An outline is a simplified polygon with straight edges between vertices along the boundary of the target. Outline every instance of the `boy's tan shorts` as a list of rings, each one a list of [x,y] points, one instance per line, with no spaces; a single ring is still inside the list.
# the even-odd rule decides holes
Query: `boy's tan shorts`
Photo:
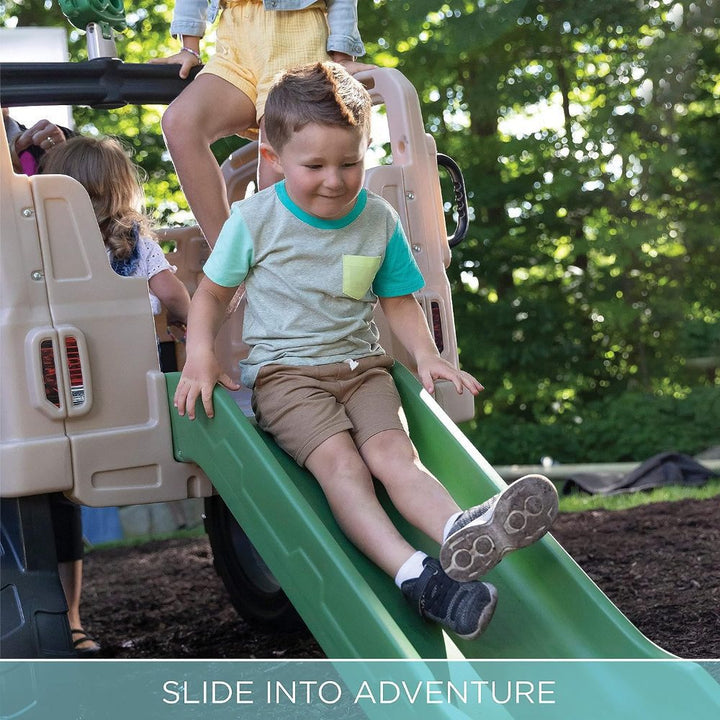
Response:
[[[221,14],[217,29],[215,53],[199,73],[209,73],[224,79],[240,90],[255,104],[257,123],[262,118],[267,95],[276,76],[287,69],[310,63],[328,60],[327,47],[328,31],[324,1],[316,2],[304,10],[284,11],[265,11],[261,0],[228,0]],[[257,139],[258,127],[247,129],[243,134],[252,139]]]
[[[388,369],[394,362],[388,355],[361,358],[353,370],[347,362],[306,366],[267,365],[261,368],[254,385],[252,404],[259,426],[274,437],[275,441],[301,465],[320,444],[337,433],[349,431],[358,448],[372,436],[385,430],[394,429],[407,430],[398,393]]]

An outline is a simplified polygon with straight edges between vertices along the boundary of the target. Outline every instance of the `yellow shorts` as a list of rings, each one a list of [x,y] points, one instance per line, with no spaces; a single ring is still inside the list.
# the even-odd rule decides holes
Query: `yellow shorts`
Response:
[[[228,0],[221,14],[217,29],[215,53],[201,71],[223,78],[244,93],[255,104],[257,124],[262,119],[267,95],[276,75],[288,69],[310,63],[329,60],[327,49],[328,29],[324,1],[319,1],[302,10],[288,11],[265,11],[261,0]],[[255,140],[259,131],[255,126],[243,134]]]

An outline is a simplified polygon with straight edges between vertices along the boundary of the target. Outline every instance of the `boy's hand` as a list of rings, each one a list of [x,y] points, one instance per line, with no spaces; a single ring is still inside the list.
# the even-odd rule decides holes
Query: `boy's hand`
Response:
[[[424,388],[430,393],[434,393],[434,381],[440,379],[448,380],[454,384],[458,394],[462,394],[466,387],[474,396],[484,389],[481,383],[468,373],[457,369],[439,355],[434,341],[430,333],[426,318],[416,298],[412,294],[403,296],[379,297],[380,304],[392,331],[415,360],[419,378]]]
[[[218,383],[230,390],[237,390],[241,387],[227,375],[218,364],[214,354],[197,358],[188,358],[174,395],[174,405],[180,417],[186,415],[191,420],[195,419],[195,406],[199,397],[202,401],[203,407],[208,418],[214,418],[212,398],[214,387]]]
[[[451,381],[460,395],[466,387],[474,396],[484,390],[484,386],[473,376],[466,372],[458,369],[442,358],[436,355],[430,355],[417,360],[418,374],[423,387],[430,393],[434,393],[434,381],[440,379]]]

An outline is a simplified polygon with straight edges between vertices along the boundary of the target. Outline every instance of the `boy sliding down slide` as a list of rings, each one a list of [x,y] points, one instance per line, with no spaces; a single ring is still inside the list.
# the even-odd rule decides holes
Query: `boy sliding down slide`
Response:
[[[341,67],[327,61],[285,72],[272,87],[265,108],[266,139],[260,153],[286,180],[235,204],[204,269],[205,275],[190,305],[187,341],[187,360],[173,400],[179,414],[193,419],[198,398],[210,419],[213,415],[212,394],[216,382],[235,390],[237,386],[218,365],[213,342],[237,287],[245,282],[247,297],[243,334],[251,352],[241,363],[242,382],[253,390],[253,407],[259,426],[317,479],[341,528],[353,543],[390,576],[421,615],[469,640],[480,635],[491,619],[498,598],[494,586],[478,580],[511,551],[533,543],[548,531],[557,512],[557,493],[549,479],[528,475],[481,505],[462,511],[441,483],[424,468],[407,433],[398,394],[388,368],[394,363],[379,344],[372,308],[378,300],[393,332],[416,361],[419,378],[429,393],[438,379],[450,380],[459,392],[478,393],[483,387],[472,375],[456,369],[438,355],[423,313],[413,294],[424,284],[395,211],[383,199],[363,189],[365,153],[369,144],[371,99],[365,88]],[[439,561],[412,547],[396,529],[375,495],[373,477],[384,485],[394,505],[410,523],[441,544]]]

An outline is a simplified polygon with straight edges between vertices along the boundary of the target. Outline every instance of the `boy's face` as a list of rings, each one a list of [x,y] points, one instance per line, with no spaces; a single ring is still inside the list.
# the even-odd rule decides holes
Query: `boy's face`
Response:
[[[316,217],[324,219],[338,219],[351,211],[364,182],[364,159],[369,143],[369,138],[357,129],[311,123],[293,134],[278,154],[268,144],[260,148],[265,158],[269,160],[275,169],[285,175],[287,192],[293,201],[303,210]]]

